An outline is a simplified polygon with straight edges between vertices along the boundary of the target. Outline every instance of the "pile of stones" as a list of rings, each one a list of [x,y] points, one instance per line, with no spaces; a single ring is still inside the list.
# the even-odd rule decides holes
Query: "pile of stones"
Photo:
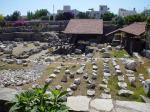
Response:
[[[3,54],[12,54],[14,47],[17,47],[17,43],[12,41],[2,41],[4,42],[0,42],[0,52],[3,52]]]
[[[96,62],[97,61],[92,59],[91,62],[92,60],[92,73],[89,78],[87,74],[86,73],[83,77],[85,78],[83,79],[86,79],[87,84],[86,88],[87,86],[87,96],[92,97],[94,97],[96,92],[95,93],[96,84],[95,80],[96,81],[98,76],[97,73],[98,67]]]
[[[34,42],[34,45],[37,46],[39,47],[28,50],[24,51],[17,56],[15,57],[18,59],[25,59],[34,54],[36,54],[42,51],[43,50],[45,50],[49,48],[50,47],[46,44],[39,46],[38,45],[40,44],[38,42]]]
[[[69,96],[73,95],[73,91],[76,91],[78,87],[81,83],[81,79],[80,76],[83,75],[85,69],[85,65],[86,66],[83,62],[80,67],[76,72],[76,73],[68,71],[68,72],[65,73],[69,74],[69,78],[72,79],[75,77],[75,74],[80,77],[75,78],[73,82],[70,86],[68,89],[67,87],[68,95]]]
[[[111,75],[109,65],[109,59],[104,59],[104,61],[103,66],[104,64],[103,73],[103,77],[101,85],[100,83],[99,86],[100,90],[102,90],[102,93],[100,94],[100,98],[105,99],[111,99],[110,88],[108,88],[108,82]]]
[[[1,70],[0,73],[0,83],[1,87],[14,86],[21,86],[25,84],[31,83],[35,81],[42,75],[42,71],[45,67],[43,65],[39,64],[34,64],[36,65],[32,65],[34,66],[28,69],[11,70]]]
[[[45,83],[51,83],[57,76],[58,75],[59,75],[62,68],[62,66],[60,66],[56,67],[53,71],[53,73],[49,75],[49,76],[45,81]],[[61,90],[62,89],[62,85],[56,85],[55,84],[54,89]]]
[[[63,43],[62,39],[59,38],[57,33],[55,32],[43,32],[42,34],[42,38],[45,39],[43,40],[49,42],[49,46],[51,47],[58,46],[62,45],[64,42]],[[66,41],[65,40],[65,42],[66,42]]]
[[[122,58],[121,60],[124,65],[125,63],[125,67],[126,69],[135,71],[137,66],[138,66],[138,61],[134,60],[135,59]]]
[[[100,50],[101,53],[103,53],[102,57],[105,58],[110,58],[111,56],[109,52],[110,50],[111,52],[112,48],[109,44],[108,46],[104,47],[103,46]]]
[[[16,63],[18,65],[28,66],[28,61],[26,59],[22,59],[10,58],[1,58],[1,61],[7,63],[8,64],[12,64]]]
[[[120,66],[121,65],[117,64],[117,60],[115,58],[114,60],[113,58],[112,63],[115,69],[115,75],[117,76],[118,80],[118,86],[119,88],[118,95],[123,96],[127,96],[135,94],[134,93],[134,92],[127,89],[127,83],[125,81],[125,77],[120,68]]]

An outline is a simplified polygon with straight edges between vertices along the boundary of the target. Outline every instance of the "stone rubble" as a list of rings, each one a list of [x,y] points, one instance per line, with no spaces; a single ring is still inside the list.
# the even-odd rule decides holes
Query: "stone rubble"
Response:
[[[31,68],[27,69],[11,70],[1,70],[0,73],[0,85],[4,85],[6,87],[11,85],[12,86],[19,86],[33,82],[37,80],[42,75],[42,71],[45,67],[41,64],[36,64]]]

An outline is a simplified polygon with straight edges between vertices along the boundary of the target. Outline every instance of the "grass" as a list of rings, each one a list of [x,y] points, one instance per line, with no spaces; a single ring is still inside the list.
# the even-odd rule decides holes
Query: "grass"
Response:
[[[111,91],[110,92],[113,99],[118,99],[117,94],[119,88],[118,87],[118,83],[117,85],[118,80],[116,76],[114,75],[115,73],[113,66],[111,62],[109,62],[110,71],[112,76],[110,78],[108,84],[108,89],[109,87]]]
[[[115,74],[115,72],[114,68],[111,61],[110,59],[109,64],[110,70],[112,75],[109,80],[108,87],[109,87],[111,91],[110,92],[113,99],[118,100],[138,101],[141,102],[142,100],[140,96],[141,95],[147,96],[146,95],[144,92],[142,85],[140,81],[138,81],[138,74],[140,73],[144,74],[145,79],[149,78],[148,77],[148,74],[146,68],[150,66],[150,60],[146,59],[144,59],[145,64],[138,66],[136,73],[135,71],[136,83],[136,87],[132,87],[129,82],[127,77],[125,74],[125,70],[124,66],[121,61],[118,60],[117,63],[120,65],[121,69],[121,70],[125,76],[125,82],[127,83],[128,87],[129,90],[134,91],[134,94],[128,97],[118,96],[117,94],[119,89],[118,85],[118,81],[117,76],[113,75]],[[82,62],[86,63],[85,72],[88,73],[89,77],[91,77],[92,71],[92,66],[91,62],[86,62],[81,59],[81,56],[82,55],[78,55],[77,57],[80,57],[80,59],[76,60],[73,60],[69,58],[65,59],[65,60],[60,57],[56,62],[63,62],[65,66],[62,68],[60,74],[57,75],[57,76],[52,82],[50,86],[53,87],[57,85],[62,85],[63,89],[64,90],[65,90],[72,84],[75,78],[80,78],[79,77],[81,78],[81,83],[76,91],[75,90],[73,96],[82,95],[86,95],[87,90],[86,86],[86,82],[83,78],[83,75],[75,75],[75,77],[74,79],[72,79],[68,78],[68,82],[66,83],[61,82],[61,80],[64,74],[65,74],[65,70],[66,66],[68,66],[70,70],[75,72],[80,66],[80,62]],[[97,71],[98,76],[96,81],[95,79],[96,85],[96,89],[95,87],[96,94],[94,98],[96,97],[97,98],[99,97],[102,91],[103,90],[99,90],[98,85],[101,84],[103,76],[103,64],[101,59],[100,61],[101,53],[95,51],[94,58],[100,58],[96,61],[98,68],[98,73]],[[43,75],[35,82],[42,85],[43,85],[45,81],[57,66],[60,66],[60,63],[53,63],[49,65],[48,65],[46,69],[43,71]],[[128,53],[124,50],[118,51],[114,50],[111,52],[113,57],[117,57],[119,58],[125,56],[123,55]],[[23,89],[27,89],[31,87],[32,84],[27,84],[22,87]],[[11,66],[14,67],[15,70],[15,66]],[[16,68],[18,67],[17,65]]]
[[[138,79],[138,73],[140,72],[138,72],[140,69],[136,72],[134,73],[136,78],[136,83],[135,81],[136,87],[132,87],[129,81],[128,80],[127,76],[125,74],[125,69],[123,64],[118,60],[118,62],[117,62],[120,66],[121,67],[121,71],[122,71],[125,77],[125,82],[126,82],[128,86],[127,89],[128,89],[134,92],[134,94],[130,96],[126,97],[117,95],[119,88],[117,82],[118,84],[118,81],[117,76],[113,75],[115,72],[115,71],[112,64],[110,63],[109,67],[110,66],[112,76],[111,76],[109,80],[108,87],[110,88],[111,92],[112,98],[116,100],[120,100],[135,101],[141,102],[143,101],[141,97],[140,96],[140,95],[147,96],[144,91],[143,87],[141,83]],[[147,74],[145,74],[145,77],[147,77]],[[143,72],[146,72],[144,69]],[[143,69],[142,67],[141,69]]]
[[[126,55],[127,55],[129,54],[125,51],[127,50],[121,49],[123,50],[117,50],[113,49],[111,53],[112,57],[121,58],[125,56]]]
[[[148,75],[147,67],[148,69],[150,66],[150,59],[142,59],[144,60],[144,64],[140,64],[136,69],[137,73],[142,74],[143,74],[145,79],[149,78]]]
[[[9,69],[14,70],[19,69],[26,68],[28,67],[23,67],[23,65],[11,64],[3,63],[5,62],[0,61],[0,70],[8,70]],[[29,64],[28,68],[30,66]]]
[[[128,87],[127,88],[132,91],[134,92],[134,94],[128,97],[128,100],[138,101],[139,102],[143,101],[140,96],[140,95],[147,96],[144,91],[144,89],[142,84],[138,79],[140,71],[139,73],[140,68],[141,68],[145,67],[142,65],[141,65],[139,69],[138,67],[137,71],[134,72],[135,78],[136,78],[136,82],[135,83],[136,87],[132,87],[129,81],[128,80],[127,76],[125,75],[125,79],[127,83]],[[124,65],[119,61],[119,63],[124,74],[125,74],[125,69]],[[145,79],[148,78],[148,74],[146,74],[144,75]],[[145,69],[143,69],[141,70],[145,72]]]

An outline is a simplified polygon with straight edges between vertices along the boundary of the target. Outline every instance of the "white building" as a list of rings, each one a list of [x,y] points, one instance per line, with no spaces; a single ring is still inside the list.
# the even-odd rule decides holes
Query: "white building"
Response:
[[[99,7],[99,11],[94,11],[94,9],[91,9],[91,11],[87,11],[87,12],[91,18],[100,19],[101,16],[109,11],[109,7],[108,9],[107,5],[100,5]]]
[[[78,15],[80,11],[76,10],[78,9],[74,9],[70,11],[76,16]]]
[[[87,11],[86,14],[87,12],[90,17],[91,18],[96,19],[100,19],[100,12],[98,11],[90,10],[92,11]]]
[[[71,6],[67,5],[66,5],[64,6],[63,7],[63,11],[65,12],[67,12],[71,11]]]
[[[57,10],[57,14],[60,14],[64,12],[63,10]]]
[[[65,5],[64,7],[63,5],[63,10],[57,10],[57,14],[60,14],[66,12],[70,12],[74,14],[76,17],[79,13],[80,12],[76,9],[71,9],[71,6],[67,5]]]
[[[122,17],[127,17],[125,16],[133,15],[137,14],[137,13],[135,9],[135,8],[132,10],[125,10],[127,9],[120,8],[118,12],[118,15]]]
[[[108,9],[107,5],[100,5],[99,8],[100,15],[102,15],[108,12],[109,11],[109,7]]]
[[[150,16],[150,9],[145,9],[144,12],[145,16]]]

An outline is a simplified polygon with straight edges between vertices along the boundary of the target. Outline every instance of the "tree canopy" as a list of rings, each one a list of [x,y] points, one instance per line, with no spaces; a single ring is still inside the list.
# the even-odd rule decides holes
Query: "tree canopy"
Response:
[[[125,23],[126,24],[130,24],[134,22],[142,22],[146,21],[146,16],[143,14],[135,14],[137,15],[132,15],[124,17]]]
[[[39,9],[41,10],[36,10],[34,13],[30,11],[27,12],[27,17],[29,20],[34,19],[41,19],[43,17],[47,16],[49,12],[48,11],[47,9]]]
[[[113,18],[112,21],[112,22],[118,26],[118,27],[122,27],[125,23],[124,18],[119,16],[117,16]]]
[[[115,15],[113,13],[109,12],[107,13],[106,13],[102,15],[102,19],[105,21],[111,21],[114,16],[115,18]]]
[[[127,24],[131,24],[135,22],[145,22],[150,23],[150,17],[149,16],[145,16],[142,12],[141,14],[137,14],[124,17],[121,17],[117,16],[112,19],[112,22],[118,26],[120,27],[124,25],[124,24],[129,25]]]
[[[10,21],[16,21],[20,18],[21,14],[20,11],[14,11],[12,15],[7,15],[5,18],[5,20]]]
[[[4,16],[0,14],[0,26],[4,26],[5,22],[4,21]]]
[[[70,12],[66,12],[62,13],[56,15],[56,20],[69,20],[74,18],[74,14]]]
[[[0,22],[4,21],[4,16],[0,14]]]
[[[82,19],[86,19],[90,18],[88,14],[88,13],[83,12],[79,12],[79,15],[78,13],[77,18]]]
[[[148,25],[149,24],[150,26],[150,16],[148,16],[146,21]]]
[[[22,14],[18,11],[14,11],[12,15],[11,14],[12,20],[13,21],[17,21],[21,15]]]

